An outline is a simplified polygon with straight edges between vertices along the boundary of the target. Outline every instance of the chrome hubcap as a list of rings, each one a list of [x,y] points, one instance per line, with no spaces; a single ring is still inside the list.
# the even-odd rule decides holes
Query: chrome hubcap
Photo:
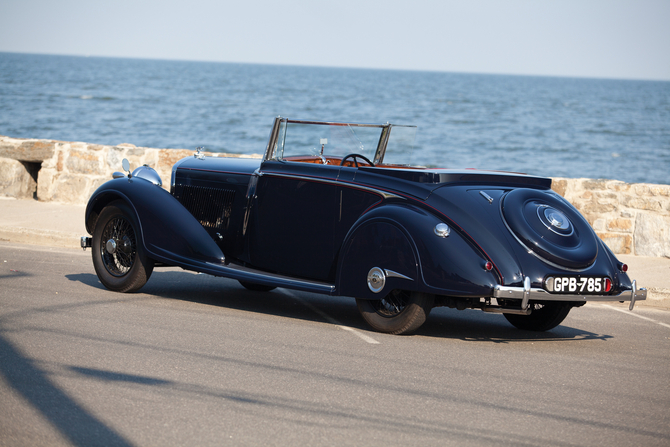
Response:
[[[115,240],[111,239],[110,239],[106,242],[105,246],[106,250],[109,254],[113,254],[115,253],[117,249],[117,245]]]
[[[381,291],[384,287],[386,278],[384,271],[377,267],[373,267],[369,272],[367,276],[367,283],[369,288],[372,292],[377,293]]]

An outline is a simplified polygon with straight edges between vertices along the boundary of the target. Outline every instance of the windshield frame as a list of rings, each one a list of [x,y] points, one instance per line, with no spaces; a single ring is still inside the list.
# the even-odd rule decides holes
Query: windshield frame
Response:
[[[323,126],[346,126],[350,128],[376,128],[380,129],[380,134],[375,151],[373,161],[375,165],[383,163],[384,158],[393,127],[412,128],[416,129],[416,126],[408,125],[397,125],[389,123],[382,124],[337,122],[306,120],[293,120],[279,116],[275,118],[274,123],[264,155],[263,161],[273,160],[284,161],[283,154],[285,140],[288,124],[318,125]],[[281,156],[277,155],[281,152]]]

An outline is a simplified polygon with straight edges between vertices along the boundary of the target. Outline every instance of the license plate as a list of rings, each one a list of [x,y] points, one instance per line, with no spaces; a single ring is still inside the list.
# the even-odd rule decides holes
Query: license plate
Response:
[[[612,288],[612,282],[609,277],[586,276],[557,276],[546,278],[544,282],[544,289],[551,293],[570,294],[602,294],[610,292]]]

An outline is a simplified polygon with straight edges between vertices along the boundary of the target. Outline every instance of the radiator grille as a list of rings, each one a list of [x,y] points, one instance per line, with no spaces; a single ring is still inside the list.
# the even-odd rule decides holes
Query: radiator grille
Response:
[[[226,230],[229,224],[235,193],[236,190],[187,185],[175,185],[175,196],[179,201],[205,228],[219,230]]]

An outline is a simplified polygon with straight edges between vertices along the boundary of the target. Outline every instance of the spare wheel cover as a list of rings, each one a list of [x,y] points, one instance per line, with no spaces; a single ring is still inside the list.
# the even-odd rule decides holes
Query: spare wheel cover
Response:
[[[583,269],[592,265],[598,255],[598,246],[597,237],[588,223],[575,208],[552,194],[537,190],[529,189],[516,189],[505,195],[502,202],[503,216],[509,228],[522,244],[542,258],[557,265],[573,269]]]

